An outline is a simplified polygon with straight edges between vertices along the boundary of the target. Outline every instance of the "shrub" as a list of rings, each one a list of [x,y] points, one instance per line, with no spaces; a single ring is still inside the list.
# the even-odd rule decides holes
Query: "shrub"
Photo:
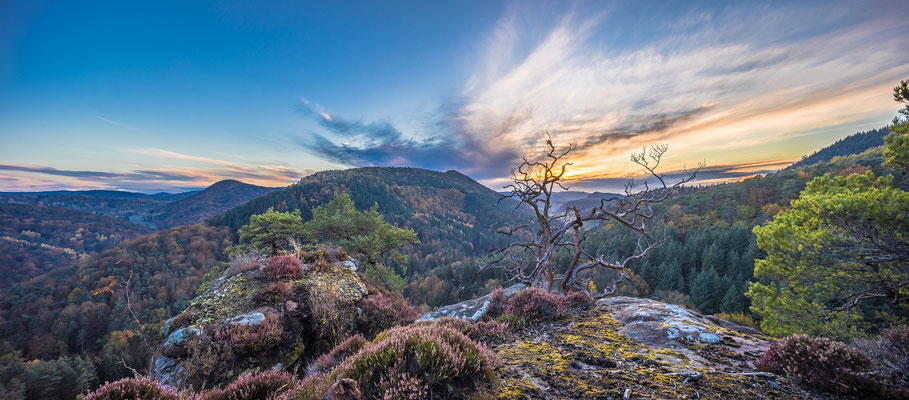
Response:
[[[324,396],[331,385],[330,377],[323,374],[315,374],[307,377],[298,383],[294,388],[275,397],[275,400],[320,400],[328,396]]]
[[[268,277],[273,280],[288,279],[295,279],[300,278],[303,274],[303,268],[301,262],[295,257],[291,255],[281,255],[279,256],[275,256],[269,259],[265,268],[265,272]]]
[[[147,378],[127,378],[112,382],[106,383],[86,396],[84,400],[112,400],[135,399],[166,400],[177,400],[182,398],[179,392],[172,388],[165,386],[158,381]]]
[[[491,321],[479,321],[475,322],[464,319],[448,317],[442,317],[435,321],[429,322],[420,322],[419,325],[426,325],[433,324],[438,326],[442,326],[457,330],[468,337],[473,340],[485,341],[491,339],[502,338],[509,329],[509,325],[507,322]]]
[[[281,394],[289,391],[293,389],[297,386],[297,382],[291,375],[284,372],[269,371],[252,374],[247,374],[239,377],[233,382],[222,389],[214,389],[204,393],[197,399],[202,400],[251,400],[273,398]]]
[[[245,254],[237,255],[233,256],[230,262],[230,265],[224,273],[225,278],[229,278],[241,274],[241,273],[257,269],[261,266],[263,260],[261,256],[253,253],[247,253]]]
[[[181,361],[179,371],[181,386],[198,389],[209,388],[226,382],[227,372],[233,367],[236,356],[230,343],[222,342],[212,342],[206,337],[197,335],[187,339],[188,356]]]
[[[360,307],[362,311],[357,319],[357,323],[360,330],[368,338],[373,337],[380,332],[395,326],[409,324],[415,321],[419,316],[417,310],[411,305],[400,295],[396,293],[383,291],[379,290],[361,301]]]
[[[357,334],[346,339],[345,341],[338,345],[328,353],[324,354],[317,359],[316,364],[319,371],[326,372],[333,368],[338,364],[364,347],[368,343],[364,337]]]
[[[516,315],[510,314],[502,314],[495,318],[494,321],[502,323],[507,323],[510,329],[514,331],[518,331],[522,329],[526,326],[526,320],[522,317]]]
[[[281,281],[270,283],[268,287],[261,292],[261,298],[276,301],[280,300],[286,297],[292,291],[290,286],[287,282]]]
[[[487,308],[486,316],[490,318],[496,318],[505,313],[505,309],[506,299],[504,295],[504,289],[500,288],[495,288],[490,294],[489,304]]]
[[[562,296],[564,306],[568,308],[579,308],[586,307],[593,303],[593,298],[587,292],[581,291],[572,291]]]
[[[498,288],[490,293],[490,303],[487,308],[486,319],[495,319],[507,314],[523,318],[521,325],[525,322],[532,322],[560,317],[568,308],[577,308],[589,306],[593,301],[592,297],[587,293],[582,291],[573,291],[563,295],[548,292],[540,288],[532,287],[521,290],[506,299],[504,295],[504,289]],[[516,326],[512,325],[513,328],[520,329]]]
[[[754,329],[759,331],[759,323],[754,320],[750,314],[740,313],[718,313],[713,315],[723,320],[731,322],[736,324]]]
[[[781,339],[773,344],[770,348],[756,364],[758,370],[784,375],[814,388],[840,394],[859,393],[878,393],[881,389],[874,377],[868,374],[872,366],[871,358],[862,352],[843,343],[824,338],[815,338],[802,334],[798,334]]]
[[[508,313],[523,317],[529,321],[537,321],[547,319],[552,319],[561,316],[564,305],[563,298],[557,294],[551,293],[539,288],[532,287],[517,292],[506,300],[504,310]]]
[[[335,371],[334,378],[349,378],[357,381],[364,398],[381,398],[387,395],[416,395],[420,393],[439,398],[468,398],[495,380],[495,370],[500,362],[495,354],[482,345],[471,340],[456,330],[440,325],[421,325],[390,328],[378,336],[374,342],[346,360]]]
[[[874,360],[882,375],[888,378],[893,386],[909,388],[909,326],[902,326],[893,328],[885,329],[875,341],[861,343],[860,347],[868,353]],[[903,395],[909,398],[909,393]]]
[[[271,348],[279,342],[282,334],[282,328],[280,322],[276,316],[268,314],[265,319],[258,324],[252,324],[248,325],[240,324],[227,324],[216,330],[214,336],[216,341],[229,344],[237,354],[251,354],[260,352]]]

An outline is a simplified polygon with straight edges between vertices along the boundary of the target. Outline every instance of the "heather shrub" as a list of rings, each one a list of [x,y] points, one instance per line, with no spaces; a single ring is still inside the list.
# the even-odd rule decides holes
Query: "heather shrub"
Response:
[[[502,314],[494,319],[495,322],[504,323],[508,324],[509,328],[514,331],[518,331],[522,329],[526,326],[526,320],[522,317],[516,315],[510,314]]]
[[[372,337],[385,330],[395,326],[409,324],[415,321],[419,316],[417,310],[404,299],[400,294],[378,290],[361,301],[360,307],[362,311],[357,318],[357,324],[360,331],[368,338]]]
[[[329,376],[322,374],[315,374],[307,377],[302,380],[292,389],[276,396],[274,400],[321,400],[327,396],[324,396],[331,385],[331,381]]]
[[[490,294],[490,302],[487,308],[486,316],[491,318],[495,318],[505,313],[505,309],[506,299],[504,295],[504,289],[500,288],[495,288]]]
[[[560,296],[535,287],[531,287],[520,291],[508,298],[505,303],[504,312],[523,317],[529,321],[536,321],[552,319],[561,316],[564,305],[564,299]]]
[[[233,367],[235,356],[232,345],[225,342],[214,342],[202,336],[193,336],[187,340],[188,356],[182,360],[179,376],[183,386],[190,388],[200,389],[212,387],[225,382],[229,370]]]
[[[182,398],[179,392],[172,388],[165,386],[158,381],[147,378],[127,378],[112,382],[106,383],[87,395],[84,400],[113,400],[136,399],[163,400],[177,400]]]
[[[275,301],[283,299],[290,294],[291,290],[290,286],[287,282],[281,281],[271,282],[268,287],[261,292],[260,296],[264,299]]]
[[[316,361],[316,366],[320,372],[326,372],[330,370],[350,356],[354,354],[362,348],[366,346],[368,342],[366,340],[363,336],[358,334],[348,338],[329,352],[319,357]]]
[[[869,373],[873,366],[871,358],[862,352],[843,343],[824,338],[814,338],[802,333],[784,338],[772,344],[770,348],[756,364],[758,370],[784,375],[811,387],[840,394],[861,393],[878,393],[881,389],[875,377]]]
[[[269,371],[259,373],[242,375],[233,382],[221,389],[214,389],[206,392],[199,396],[199,400],[245,400],[268,399],[289,391],[296,387],[296,381],[291,375],[284,372]]]
[[[581,291],[572,291],[562,296],[563,302],[564,307],[571,308],[581,308],[586,307],[593,303],[593,298],[587,292]]]
[[[344,361],[333,373],[334,378],[350,378],[357,382],[364,398],[414,398],[425,398],[467,398],[481,391],[495,380],[495,370],[500,363],[496,355],[483,345],[471,340],[459,331],[444,326],[421,324],[389,329],[378,336],[375,341]]]
[[[268,314],[265,319],[258,324],[252,324],[248,325],[240,324],[227,324],[217,329],[214,334],[215,341],[229,344],[236,353],[241,354],[254,354],[271,348],[279,342],[282,334],[282,328],[280,322],[276,316]]]
[[[549,292],[541,288],[531,287],[522,290],[505,299],[504,290],[499,288],[490,293],[490,303],[487,308],[486,318],[495,320],[503,315],[509,314],[523,319],[520,324],[521,328],[525,322],[532,322],[557,318],[563,315],[567,309],[586,307],[593,303],[593,299],[588,293],[581,291],[573,291],[562,295]],[[510,324],[515,329],[521,329],[516,324]]]
[[[464,319],[448,317],[443,317],[431,322],[427,321],[418,323],[420,325],[428,325],[432,324],[447,327],[458,331],[467,336],[472,340],[485,341],[504,337],[505,333],[509,331],[509,325],[507,322],[491,321],[479,321],[475,322]]]
[[[272,280],[289,279],[297,279],[303,275],[303,268],[300,260],[292,255],[282,255],[278,256],[275,256],[269,259],[264,270],[267,276]]]

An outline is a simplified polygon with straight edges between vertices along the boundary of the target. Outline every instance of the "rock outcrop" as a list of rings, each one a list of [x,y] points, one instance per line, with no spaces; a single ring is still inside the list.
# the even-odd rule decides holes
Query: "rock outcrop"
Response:
[[[448,317],[466,319],[476,322],[485,315],[491,302],[491,293],[487,295],[474,299],[442,307],[435,311],[427,313],[420,317],[417,321],[434,321],[444,317]],[[505,289],[504,290],[504,297],[507,298],[527,287],[523,284],[517,284]]]
[[[617,297],[602,300],[585,310],[581,310],[559,320],[532,325],[515,333],[492,348],[502,358],[504,365],[500,372],[499,397],[507,399],[580,398],[606,399],[669,398],[779,398],[812,397],[779,377],[754,370],[754,363],[770,345],[770,340],[755,330],[688,310],[683,307],[646,299]]]
[[[314,264],[302,264],[304,273],[295,278],[276,279],[267,275],[264,263],[241,268],[234,266],[210,284],[207,291],[196,298],[185,311],[166,322],[161,331],[162,342],[153,356],[150,369],[154,377],[169,385],[176,385],[201,374],[210,374],[206,385],[218,384],[212,379],[227,382],[244,373],[270,369],[285,370],[304,368],[307,363],[330,348],[334,326],[350,326],[357,313],[357,302],[368,293],[366,286],[357,275],[354,263],[334,252],[302,254],[299,258],[312,260]],[[238,274],[230,270],[244,270]]]

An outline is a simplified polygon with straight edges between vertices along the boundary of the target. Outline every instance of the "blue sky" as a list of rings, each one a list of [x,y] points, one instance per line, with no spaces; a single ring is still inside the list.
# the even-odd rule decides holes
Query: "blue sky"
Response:
[[[543,131],[551,132],[556,142],[579,146],[573,154],[575,187],[587,190],[606,189],[637,173],[627,155],[645,145],[661,142],[669,145],[668,171],[705,160],[710,167],[705,181],[720,181],[772,170],[849,134],[886,125],[897,111],[888,89],[909,75],[909,11],[898,2],[729,3],[715,2],[333,2],[329,5],[312,2],[55,2],[25,1],[0,4],[0,190],[117,189],[148,191],[198,188],[227,177],[270,186],[286,185],[313,171],[367,165],[412,166],[443,170],[458,169],[494,188],[501,184],[520,155],[538,155]]]

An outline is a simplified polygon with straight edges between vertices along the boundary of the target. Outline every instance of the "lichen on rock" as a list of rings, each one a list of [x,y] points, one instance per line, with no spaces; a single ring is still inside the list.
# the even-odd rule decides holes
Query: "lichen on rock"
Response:
[[[261,268],[252,268],[232,276],[220,276],[180,314],[167,321],[161,331],[161,342],[152,358],[150,369],[153,375],[168,385],[181,386],[208,387],[225,382],[242,374],[270,369],[300,369],[342,337],[326,337],[327,334],[346,335],[336,327],[331,330],[320,329],[320,324],[324,322],[318,316],[328,302],[341,321],[334,321],[341,328],[354,325],[353,318],[356,314],[357,302],[367,294],[367,287],[354,270],[350,259],[330,259],[328,267],[306,268],[309,272],[299,277],[286,279],[267,276]],[[202,374],[219,378],[203,382],[195,382],[193,377]],[[282,290],[270,290],[275,284],[280,284]]]
[[[805,396],[799,390],[782,379],[771,375],[754,372],[753,362],[770,344],[769,340],[758,332],[720,320],[704,316],[680,307],[645,299],[616,297],[597,303],[595,307],[572,313],[559,321],[545,321],[514,333],[506,340],[492,348],[503,360],[497,397],[505,399],[575,398],[579,399],[666,398],[772,398]]]

